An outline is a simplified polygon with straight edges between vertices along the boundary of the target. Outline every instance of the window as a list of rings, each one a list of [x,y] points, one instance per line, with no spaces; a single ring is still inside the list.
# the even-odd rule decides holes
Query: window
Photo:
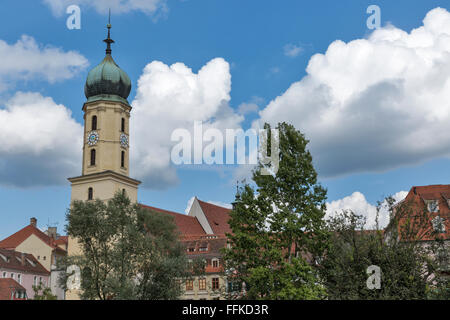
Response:
[[[93,189],[91,186],[88,190],[88,200],[93,200]]]
[[[37,276],[34,276],[33,281],[33,285],[36,286],[37,286]]]
[[[96,150],[94,149],[92,149],[90,153],[90,164],[91,166],[95,166],[96,162]]]
[[[436,216],[432,221],[433,228],[435,232],[440,233],[445,233],[445,220],[439,216]]]
[[[204,252],[208,250],[208,247],[200,247],[199,250],[200,252]]]
[[[13,279],[15,279],[15,274],[13,273],[12,272],[10,277]]]
[[[7,277],[7,273],[5,272],[4,271],[2,277],[5,278]]]
[[[121,154],[121,167],[124,168],[125,166],[125,151],[122,151]]]
[[[219,278],[212,278],[212,289],[214,290],[218,290],[219,288]]]
[[[22,284],[22,279],[21,274],[18,274],[17,277],[17,282],[20,284]]]
[[[97,130],[97,116],[94,115],[92,118],[92,130]]]
[[[121,132],[125,132],[125,120],[123,117],[121,120]]]
[[[186,291],[192,291],[193,289],[193,280],[187,280],[186,283]]]
[[[219,266],[219,260],[215,259],[214,260],[213,258],[212,263],[213,268],[218,268]]]
[[[430,213],[438,212],[439,211],[439,207],[438,202],[437,200],[427,200],[426,202],[427,208]]]
[[[46,260],[46,256],[43,256],[43,260],[45,261]]]
[[[202,278],[200,279],[199,280],[199,290],[206,290],[206,279]]]
[[[42,281],[42,277],[39,277],[39,284],[44,283]]]
[[[188,250],[186,251],[191,252],[195,252],[195,248],[191,247],[186,249]]]

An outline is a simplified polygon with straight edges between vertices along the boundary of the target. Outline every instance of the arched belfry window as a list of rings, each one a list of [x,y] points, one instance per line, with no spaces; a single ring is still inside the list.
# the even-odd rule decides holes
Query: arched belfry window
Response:
[[[93,200],[93,188],[91,187],[89,187],[88,192],[88,200]]]
[[[90,152],[90,165],[93,166],[96,164],[96,150],[94,149],[93,148]]]
[[[121,120],[121,132],[125,132],[125,120],[123,117]]]
[[[125,167],[125,151],[122,151],[121,154],[121,166],[122,168]]]
[[[92,118],[92,130],[97,130],[97,116],[94,115]]]

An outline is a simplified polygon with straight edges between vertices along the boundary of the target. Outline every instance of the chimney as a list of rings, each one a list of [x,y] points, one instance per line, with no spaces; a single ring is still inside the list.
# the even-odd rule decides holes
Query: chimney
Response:
[[[47,234],[50,237],[55,240],[56,240],[57,236],[57,228],[55,227],[48,227]]]
[[[30,220],[30,225],[35,226],[33,227],[37,227],[37,219],[34,217],[33,216]]]
[[[25,253],[22,252],[21,255],[21,265],[24,266],[25,266]]]

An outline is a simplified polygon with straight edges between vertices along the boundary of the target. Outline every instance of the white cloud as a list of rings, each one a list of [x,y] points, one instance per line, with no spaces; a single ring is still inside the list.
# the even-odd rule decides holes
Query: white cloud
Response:
[[[376,225],[376,220],[375,222],[377,211],[376,206],[369,203],[363,194],[359,192],[354,192],[353,194],[344,198],[327,203],[327,207],[326,214],[325,218],[329,218],[337,213],[340,213],[344,210],[351,210],[356,214],[364,216],[366,218],[366,222],[365,229],[373,229]],[[384,201],[379,214],[379,227],[382,228],[386,227],[389,222],[389,212],[386,206],[386,202]],[[403,200],[406,196],[408,192],[406,191],[400,191],[393,195],[393,197],[397,202]]]
[[[285,45],[283,48],[284,55],[292,58],[297,57],[303,50],[301,47],[294,44],[288,43],[290,44]]]
[[[63,80],[71,78],[88,66],[88,60],[82,55],[77,52],[73,51],[64,52],[62,49],[49,46],[43,46],[38,44],[33,37],[23,35],[16,43],[11,45],[0,39],[0,83],[4,89],[8,82],[19,80],[41,79],[42,78],[51,83],[59,80]]]
[[[217,58],[210,61],[196,73],[182,63],[176,63],[170,66],[158,61],[154,61],[147,65],[138,81],[137,95],[132,103],[133,107],[131,122],[131,149],[132,175],[144,182],[143,187],[162,188],[176,184],[178,180],[175,167],[170,165],[170,150],[175,143],[169,140],[174,129],[183,128],[192,131],[194,121],[203,121],[204,131],[208,127],[214,127],[220,129],[239,127],[243,117],[234,113],[228,104],[230,99],[231,77],[229,70],[229,65],[223,58]]]
[[[383,171],[402,166],[420,163],[434,158],[450,156],[450,136],[447,131],[450,126],[450,13],[439,7],[429,12],[423,21],[423,26],[409,32],[390,26],[376,30],[366,39],[359,39],[345,43],[339,40],[333,42],[324,54],[316,54],[310,59],[305,77],[292,85],[282,94],[268,104],[260,113],[260,123],[265,121],[273,124],[282,121],[291,122],[311,140],[310,147],[319,172],[323,178],[359,172]]]
[[[259,108],[259,106],[255,103],[241,103],[238,107],[238,112],[243,115],[250,113],[257,112]]]
[[[88,0],[43,0],[43,2],[49,6],[55,16],[60,16],[66,13],[66,8],[71,5],[77,5],[89,7],[93,7],[98,12],[102,14],[106,14],[110,8],[113,15],[116,14],[127,13],[133,11],[140,11],[148,15],[152,15],[158,12],[163,14],[167,12],[168,9],[166,4],[167,0],[94,0],[96,1]]]
[[[80,174],[81,162],[81,152],[83,133],[82,126],[71,117],[71,111],[63,105],[58,105],[50,97],[44,97],[38,93],[27,93],[19,92],[6,103],[5,108],[0,108],[0,161],[0,184],[4,185],[24,187],[64,183],[67,177]]]

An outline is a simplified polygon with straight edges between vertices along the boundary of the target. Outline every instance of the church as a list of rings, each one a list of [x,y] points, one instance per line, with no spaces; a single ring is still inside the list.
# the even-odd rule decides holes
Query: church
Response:
[[[87,79],[84,88],[86,99],[82,109],[84,113],[84,131],[82,165],[82,171],[80,176],[68,178],[71,184],[71,202],[76,200],[87,201],[97,199],[105,201],[112,198],[117,191],[125,192],[132,202],[138,202],[137,194],[138,188],[141,182],[129,176],[130,120],[132,113],[132,108],[127,99],[131,90],[131,81],[127,74],[117,65],[112,56],[111,44],[115,43],[111,38],[111,24],[107,24],[108,34],[104,41],[107,45],[105,58],[88,73]],[[181,285],[184,292],[183,299],[221,299],[226,288],[226,280],[223,276],[223,269],[220,254],[220,249],[226,246],[226,233],[231,232],[228,222],[230,209],[225,208],[205,202],[195,198],[188,214],[181,214],[141,204],[142,207],[161,212],[172,216],[181,236],[181,240],[185,245],[188,258],[203,258],[206,262],[205,276],[194,278]],[[76,255],[81,251],[75,238],[68,237],[67,255]],[[66,292],[66,300],[79,299],[79,291],[76,287]]]

